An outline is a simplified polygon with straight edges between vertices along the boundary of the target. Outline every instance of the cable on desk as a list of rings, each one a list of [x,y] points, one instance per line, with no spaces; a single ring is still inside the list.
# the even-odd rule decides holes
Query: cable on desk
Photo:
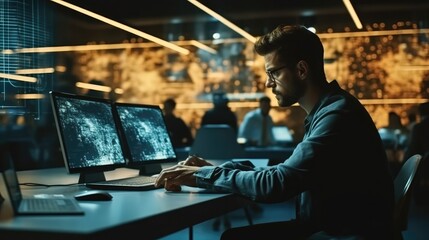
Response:
[[[47,187],[45,188],[52,187],[64,186],[68,186],[81,185],[77,183],[67,184],[46,184],[36,183],[28,182],[26,183],[20,183],[19,185],[34,187]]]

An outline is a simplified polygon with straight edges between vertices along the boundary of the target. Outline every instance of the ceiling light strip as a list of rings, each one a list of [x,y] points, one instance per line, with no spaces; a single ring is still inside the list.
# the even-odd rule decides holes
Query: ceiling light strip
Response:
[[[55,69],[53,68],[38,68],[36,69],[18,69],[14,72],[17,74],[43,74],[54,73],[55,71]]]
[[[98,91],[107,92],[111,92],[111,87],[105,86],[94,84],[87,83],[81,82],[77,82],[76,85],[76,87],[87,89]]]
[[[45,47],[31,48],[26,48],[18,49],[13,52],[18,53],[41,53],[58,52],[81,51],[107,50],[120,49],[130,48],[134,47],[147,48],[154,47],[158,46],[158,44],[150,43],[121,43],[117,44],[94,44],[88,45],[66,46]]]
[[[353,20],[355,24],[358,29],[362,29],[363,27],[361,22],[353,6],[350,1],[351,0],[343,0],[343,2],[349,13]]]
[[[217,13],[207,7],[199,2],[195,0],[187,0],[191,3],[205,12],[224,24],[225,25],[239,34],[250,41],[250,42],[254,43],[256,42],[256,38],[237,26]]]
[[[13,50],[3,50],[2,53],[4,54],[23,53],[44,53],[57,52],[80,51],[110,50],[132,48],[149,48],[158,46],[158,44],[152,43],[118,43],[116,44],[97,44],[87,45],[65,46],[46,47],[30,48],[25,48]],[[402,29],[400,30],[388,30],[376,31],[354,32],[326,33],[318,33],[317,35],[321,38],[329,39],[330,38],[362,37],[380,36],[389,35],[400,35],[423,34],[429,34],[429,29]],[[198,41],[194,40],[186,40],[184,41],[175,41],[176,44],[181,45],[193,45],[214,54],[218,52],[214,49]],[[216,41],[219,43],[230,43],[240,41],[240,39],[224,39]]]
[[[394,35],[398,35],[419,34],[429,34],[429,29],[403,29],[401,30],[388,30],[376,31],[354,32],[330,33],[322,33],[316,34],[321,38],[337,38],[356,37],[364,37],[379,36]]]
[[[201,49],[213,54],[217,54],[217,51],[214,49],[200,42],[195,40],[191,40],[191,44]]]
[[[190,53],[190,51],[186,49],[173,44],[169,42],[156,37],[133,28],[100,15],[72,4],[66,2],[61,0],[50,0],[52,1],[59,4],[84,14],[116,27],[146,39],[159,44],[165,47],[169,48],[182,54],[186,55]]]
[[[17,94],[15,95],[15,99],[24,99],[28,100],[33,99],[41,99],[45,98],[45,95],[43,94],[38,94],[33,93],[29,94]]]
[[[0,78],[3,78],[15,80],[19,81],[28,82],[34,83],[37,82],[37,78],[33,77],[24,76],[12,74],[0,73]]]

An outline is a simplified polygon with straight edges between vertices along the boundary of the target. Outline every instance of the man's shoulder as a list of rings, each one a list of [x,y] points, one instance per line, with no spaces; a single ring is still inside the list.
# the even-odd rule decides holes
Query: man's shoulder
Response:
[[[245,116],[252,117],[257,115],[258,113],[258,109],[254,109],[250,111],[245,114]]]

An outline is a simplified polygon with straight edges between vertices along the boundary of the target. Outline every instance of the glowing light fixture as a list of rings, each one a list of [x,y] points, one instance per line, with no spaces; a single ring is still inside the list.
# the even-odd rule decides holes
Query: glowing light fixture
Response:
[[[362,29],[363,27],[361,22],[357,14],[354,9],[353,5],[351,4],[350,0],[343,0],[343,2],[349,13],[353,20],[355,24],[358,29]]]
[[[19,81],[28,82],[34,83],[37,82],[37,78],[33,77],[23,76],[19,75],[11,74],[0,73],[0,78],[3,78],[15,80]]]
[[[108,18],[95,13],[85,9],[69,3],[61,0],[50,0],[56,3],[69,8],[76,11],[106,23],[121,29],[151,41],[178,52],[186,55],[190,53],[190,51],[184,48],[178,46],[169,42],[156,37],[123,24]]]
[[[17,49],[16,48],[15,53],[41,53],[58,52],[81,51],[105,50],[120,49],[135,47],[146,48],[159,46],[157,44],[151,43],[138,43],[134,44],[126,43],[120,43],[118,44],[95,44],[87,45],[65,46],[45,47],[31,48],[27,48]]]
[[[110,92],[111,91],[111,87],[105,86],[94,84],[87,83],[81,82],[77,82],[76,85],[76,87],[87,89],[98,91],[106,92]]]
[[[198,41],[194,40],[190,40],[189,43],[194,46],[206,51],[213,54],[216,54],[217,52],[216,50]]]
[[[54,68],[38,68],[36,69],[19,69],[15,71],[17,75],[18,74],[42,74],[53,73],[55,71]]]
[[[124,90],[120,88],[115,88],[114,92],[117,94],[123,94],[124,92]]]
[[[16,94],[15,97],[17,99],[41,99],[45,98],[45,95],[43,94],[36,94],[32,93],[30,94]]]
[[[158,44],[152,43],[119,43],[115,44],[98,44],[86,45],[64,46],[46,47],[30,48],[26,48],[11,50],[4,50],[2,54],[37,53],[63,52],[76,51],[85,51],[108,50],[116,49],[135,48],[149,48],[158,46]],[[394,35],[421,34],[429,34],[429,29],[402,29],[398,30],[388,30],[376,31],[354,32],[323,33],[316,34],[321,38],[334,38],[357,37],[373,36]],[[195,40],[183,40],[174,42],[178,45],[193,45],[201,49],[209,52],[214,54],[218,51],[202,43]],[[221,43],[227,43],[232,41],[223,39],[221,40],[217,40],[214,42]]]
[[[256,38],[245,31],[228,20],[223,17],[219,14],[212,10],[207,7],[199,2],[195,0],[187,0],[191,3],[216,19],[221,22],[225,25],[239,34],[250,41],[250,42],[254,43],[256,42]]]
[[[85,51],[108,50],[118,49],[135,48],[147,48],[156,47],[159,45],[154,43],[120,43],[116,44],[98,44],[86,45],[64,46],[47,47],[27,48],[17,49],[12,52],[17,53],[43,53],[58,52],[81,51]],[[194,40],[183,40],[174,42],[175,44],[180,45],[192,45],[211,53],[216,54],[217,52],[216,50],[198,41]]]
[[[351,32],[329,33],[322,33],[316,34],[321,38],[327,38],[325,39],[336,38],[357,37],[367,37],[376,36],[393,35],[397,35],[418,34],[427,34],[429,33],[429,29],[402,29],[400,30],[389,30],[375,31],[355,32]]]

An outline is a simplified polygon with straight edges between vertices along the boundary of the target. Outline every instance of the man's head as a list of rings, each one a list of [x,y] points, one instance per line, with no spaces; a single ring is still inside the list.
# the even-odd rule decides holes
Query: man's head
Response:
[[[176,106],[176,103],[174,99],[170,98],[169,98],[165,100],[163,104],[163,108],[164,112],[165,115],[169,115],[173,114],[173,112]]]
[[[265,61],[265,66],[268,77],[266,83],[266,87],[271,88],[277,99],[280,106],[290,106],[298,101],[305,94],[308,84],[316,85],[320,85],[326,82],[324,70],[324,49],[322,44],[317,35],[302,26],[287,26],[281,25],[269,33],[259,38],[255,44],[254,48],[256,53],[264,57]]]
[[[215,92],[213,93],[212,94],[212,101],[215,107],[226,107],[228,105],[229,101],[229,100],[225,92]]]
[[[264,96],[259,99],[259,106],[261,110],[262,115],[266,116],[268,115],[271,108],[271,99],[269,97],[265,96]]]

